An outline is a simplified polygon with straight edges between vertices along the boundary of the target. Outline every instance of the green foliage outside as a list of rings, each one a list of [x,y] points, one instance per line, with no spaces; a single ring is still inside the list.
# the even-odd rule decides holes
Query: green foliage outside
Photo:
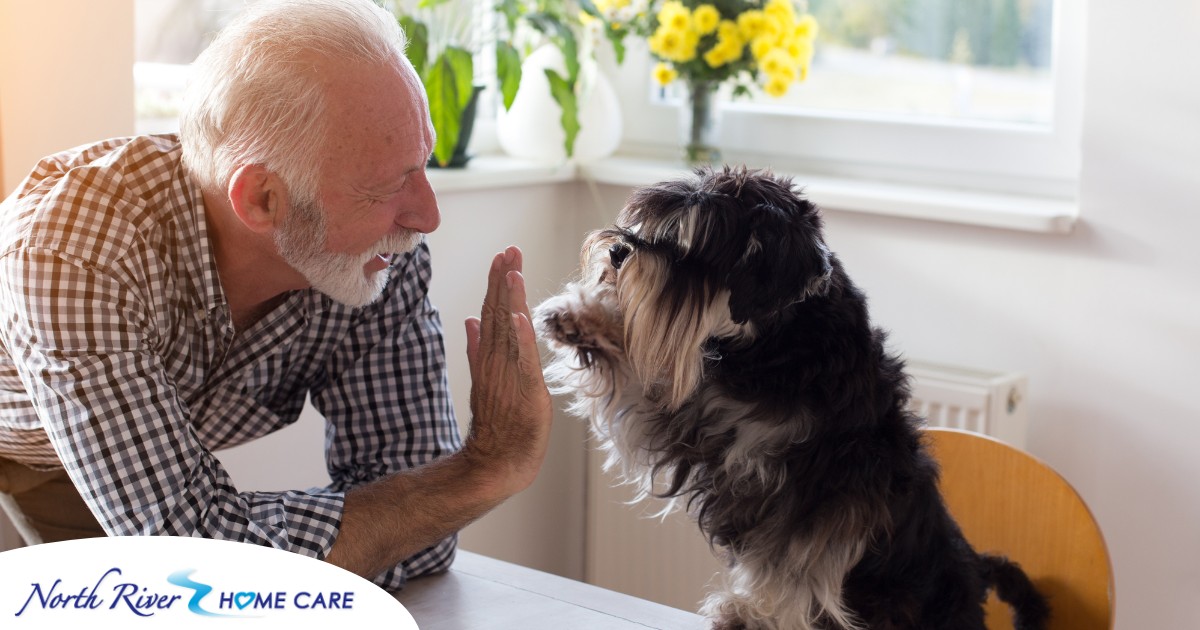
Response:
[[[822,37],[826,42],[866,49],[876,42],[882,42],[897,54],[995,67],[1050,67],[1050,31],[1052,24],[1053,0],[809,0],[809,10],[822,25]]]

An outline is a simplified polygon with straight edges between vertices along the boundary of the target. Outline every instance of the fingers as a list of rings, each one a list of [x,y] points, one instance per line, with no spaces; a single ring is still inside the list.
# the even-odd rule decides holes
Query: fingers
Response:
[[[527,290],[523,275],[520,271],[509,271],[506,278],[508,286],[508,295],[511,312],[516,313],[524,314],[527,318],[531,319],[528,303]]]
[[[488,282],[480,317],[466,319],[467,349],[468,359],[473,380],[478,374],[482,358],[480,352],[496,353],[515,362],[526,350],[517,330],[519,325],[515,316],[519,314],[529,319],[526,289],[521,271],[523,264],[523,256],[519,248],[511,246],[504,251],[494,256],[488,274]]]
[[[537,344],[537,337],[529,315],[525,313],[517,313],[514,318],[515,330],[519,347],[519,365],[523,376],[536,382],[544,382],[540,359],[540,355]]]
[[[511,314],[515,312],[528,313],[523,280],[519,278],[524,259],[521,252],[516,246],[510,246],[503,252],[494,257],[489,271],[488,286],[481,314],[481,343],[486,350],[493,350],[509,354],[517,350]],[[514,284],[517,288],[517,297],[512,294]],[[517,278],[510,277],[515,273]]]
[[[496,349],[498,345],[505,343],[508,332],[509,322],[508,294],[505,277],[508,270],[506,258],[510,258],[511,254],[506,250],[493,258],[488,277],[488,288],[481,314],[483,341],[485,349],[489,350]]]

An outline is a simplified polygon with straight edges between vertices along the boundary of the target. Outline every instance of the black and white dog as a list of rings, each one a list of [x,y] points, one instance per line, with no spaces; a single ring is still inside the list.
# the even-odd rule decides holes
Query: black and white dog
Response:
[[[693,177],[636,190],[612,227],[589,235],[582,250],[582,278],[538,307],[534,318],[555,354],[545,371],[558,390],[574,392],[573,412],[588,418],[610,461],[643,495],[664,496],[685,507],[729,564],[722,587],[710,595],[702,609],[717,628],[757,630],[854,629],[983,630],[985,593],[992,587],[1014,610],[1018,630],[1041,628],[1050,613],[1047,604],[1018,566],[1000,557],[976,554],[948,513],[936,486],[938,470],[922,441],[919,420],[905,409],[909,393],[902,360],[885,352],[883,332],[871,326],[865,298],[824,243],[818,210],[795,191],[790,181],[760,171],[699,169]]]

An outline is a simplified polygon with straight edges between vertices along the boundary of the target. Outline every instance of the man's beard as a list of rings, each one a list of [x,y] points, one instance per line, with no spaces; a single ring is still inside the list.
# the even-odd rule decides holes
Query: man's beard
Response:
[[[389,276],[387,268],[368,275],[363,266],[377,256],[407,253],[415,249],[420,241],[421,233],[411,230],[389,234],[363,253],[356,255],[324,251],[327,229],[324,209],[318,203],[296,203],[283,224],[275,233],[275,241],[280,254],[287,263],[304,276],[313,288],[350,307],[361,307],[378,300],[387,284]]]

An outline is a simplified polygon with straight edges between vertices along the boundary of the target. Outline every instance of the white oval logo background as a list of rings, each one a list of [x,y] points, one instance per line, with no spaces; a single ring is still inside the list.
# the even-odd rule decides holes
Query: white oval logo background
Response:
[[[327,563],[285,551],[241,543],[198,538],[152,537],[95,538],[38,545],[0,553],[0,628],[148,628],[281,627],[281,623],[370,623],[377,627],[411,630],[418,628],[411,615],[392,595],[365,579]]]

